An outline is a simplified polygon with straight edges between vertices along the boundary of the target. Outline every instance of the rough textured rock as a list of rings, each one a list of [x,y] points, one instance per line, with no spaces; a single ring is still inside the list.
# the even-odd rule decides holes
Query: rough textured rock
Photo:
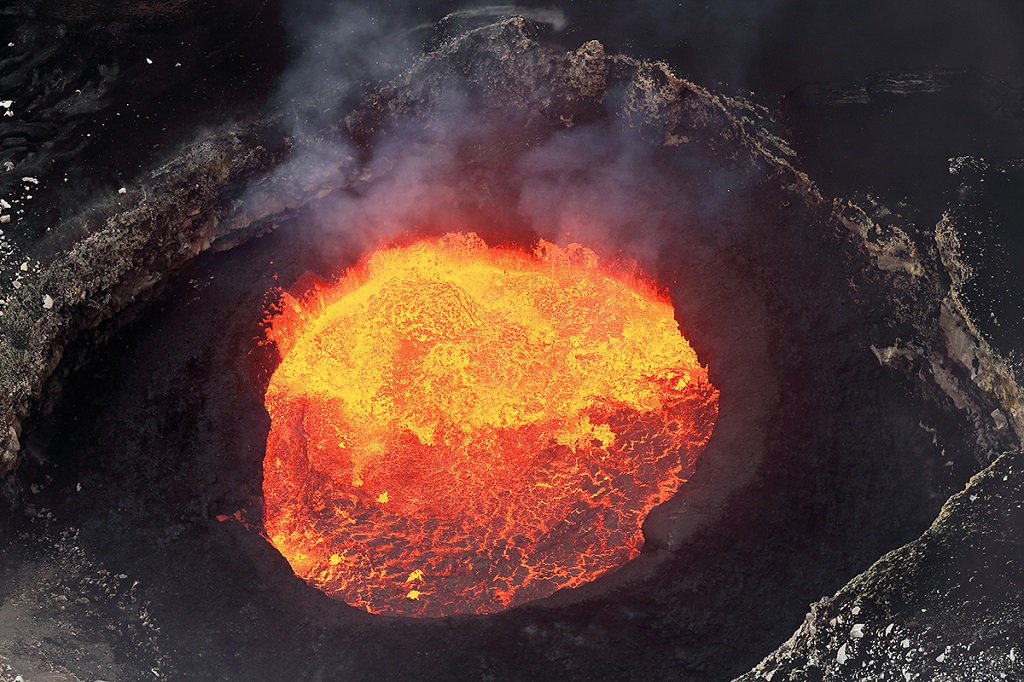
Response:
[[[64,346],[80,332],[114,316],[190,259],[247,222],[226,220],[232,209],[229,197],[272,164],[275,157],[240,131],[232,130],[193,142],[126,192],[96,204],[62,227],[64,246],[42,239],[10,262],[11,280],[0,320],[5,334],[0,339],[0,476],[16,467],[21,423],[61,357]],[[67,240],[69,232],[79,238]]]
[[[974,477],[963,491],[950,498],[931,527],[917,540],[887,554],[833,596],[814,603],[803,624],[784,645],[739,681],[744,682],[759,680],[984,680],[1017,679],[1024,675],[1024,606],[1019,597],[1024,589],[1020,547],[1024,524],[1024,453],[1014,452],[1004,454]]]
[[[38,7],[16,1],[1,9],[4,51],[0,56],[0,87],[10,101],[0,134],[0,221],[0,396],[0,477],[17,465],[21,424],[61,356],[63,347],[80,333],[113,316],[214,242],[249,225],[246,217],[232,216],[239,193],[280,160],[286,145],[278,135],[268,136],[269,123],[244,120],[166,134],[167,118],[209,123],[193,112],[183,116],[182,105],[164,106],[163,98],[202,95],[180,90],[186,73],[196,68],[168,62],[165,50],[174,41],[158,34],[134,38],[131,22],[198,20],[196,2],[136,2],[126,14],[121,6],[87,2],[47,2]],[[203,47],[203,29],[181,31],[197,47]],[[96,25],[95,19],[116,13],[120,22]],[[86,24],[80,29],[49,20],[54,18]],[[146,55],[156,56],[162,63],[156,66]]]
[[[995,680],[1021,677],[1022,605],[1018,597],[1024,584],[1020,545],[1024,527],[1021,452],[1005,452],[971,479],[964,490],[949,498],[932,526],[918,539],[887,554],[833,595],[812,604],[804,622],[788,641],[740,680]],[[963,262],[956,223],[971,224],[954,209],[946,213],[934,231],[934,242],[950,280],[928,298],[941,301],[939,309],[923,316],[917,297],[902,312],[935,341],[931,349],[914,342],[872,349],[881,364],[923,369],[917,389],[929,392],[934,400],[946,400],[976,423],[980,464],[1005,441],[993,440],[994,435],[1012,430],[1021,439],[1024,429],[1020,391],[1011,366],[981,337],[962,301],[961,290],[969,275],[969,266]],[[882,270],[921,271],[916,262],[904,258],[914,247],[899,227],[883,248],[865,238],[865,247]]]

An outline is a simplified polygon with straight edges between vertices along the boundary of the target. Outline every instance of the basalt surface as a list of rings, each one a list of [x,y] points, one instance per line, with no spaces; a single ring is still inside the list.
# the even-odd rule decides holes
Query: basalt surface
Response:
[[[399,80],[374,90],[360,107],[310,136],[344,150],[310,175],[300,156],[312,141],[281,133],[280,121],[256,113],[203,131],[184,129],[109,196],[71,204],[55,172],[29,174],[63,212],[27,213],[4,227],[0,371],[5,512],[0,567],[0,674],[80,679],[558,679],[731,679],[754,666],[798,626],[810,603],[819,601],[793,639],[750,674],[750,679],[840,679],[849,670],[921,673],[1020,670],[1009,645],[1019,605],[976,596],[959,565],[991,546],[999,569],[979,591],[1019,585],[1016,463],[1024,414],[1011,370],[978,335],[956,293],[961,279],[955,213],[937,226],[916,224],[869,199],[825,198],[804,174],[766,109],[686,82],[666,66],[608,53],[595,41],[567,51],[519,18],[442,39]],[[341,231],[307,232],[341,198],[378,196],[415,146],[452,149],[430,187],[456,188],[434,218],[492,228],[498,240],[548,235],[520,200],[537,172],[562,195],[593,183],[592,168],[565,168],[573,150],[604,145],[628,149],[638,181],[621,180],[606,207],[600,247],[634,256],[669,291],[682,329],[721,392],[719,421],[693,476],[646,520],[644,552],[625,567],[590,584],[500,614],[419,621],[372,616],[329,599],[300,581],[260,535],[260,467],[268,425],[261,394],[274,353],[256,343],[268,291],[297,282],[308,269],[325,274],[352,263],[367,245]],[[32,168],[46,168],[48,148],[33,148]],[[29,186],[16,167],[3,191]],[[76,166],[74,153],[51,164]]]

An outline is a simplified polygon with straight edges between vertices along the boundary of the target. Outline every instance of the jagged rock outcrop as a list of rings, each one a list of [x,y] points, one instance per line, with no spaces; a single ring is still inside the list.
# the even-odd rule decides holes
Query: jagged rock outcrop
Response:
[[[1018,597],[1024,590],[1020,545],[1024,529],[1024,454],[1016,452],[1004,454],[974,477],[963,491],[950,498],[931,527],[918,539],[887,554],[833,596],[814,603],[805,620],[789,641],[738,681],[857,680],[981,680],[1017,679],[1024,673],[1021,643],[1024,639],[1024,607]]]

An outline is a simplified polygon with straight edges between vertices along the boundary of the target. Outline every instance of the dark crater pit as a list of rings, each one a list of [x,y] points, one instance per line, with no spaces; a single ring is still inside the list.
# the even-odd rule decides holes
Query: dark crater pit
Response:
[[[351,115],[283,140],[281,120],[239,122],[240,143],[275,156],[248,184],[225,179],[226,201],[183,196],[152,211],[172,227],[138,223],[130,230],[174,229],[175,210],[196,205],[227,247],[168,262],[148,292],[84,334],[73,307],[55,306],[66,325],[52,335],[64,353],[21,427],[20,465],[5,483],[0,530],[0,598],[13,615],[28,602],[54,624],[38,654],[85,678],[148,679],[344,680],[352,679],[723,680],[744,674],[789,636],[813,603],[930,527],[944,501],[1000,452],[1019,445],[1011,429],[990,415],[1004,404],[974,381],[979,374],[1007,381],[949,294],[953,279],[933,227],[914,226],[872,201],[827,200],[798,169],[767,112],[684,81],[662,66],[607,54],[597,42],[567,50],[551,45],[538,26],[513,18],[449,38],[401,77],[373,92]],[[262,339],[261,322],[279,287],[290,288],[305,277],[335,275],[399,232],[437,233],[472,229],[494,243],[570,237],[602,252],[634,258],[669,290],[682,329],[721,392],[719,420],[693,477],[647,519],[642,556],[587,585],[495,615],[421,619],[370,615],[327,597],[302,582],[260,533],[262,460],[269,421],[261,394],[277,355]],[[139,259],[162,246],[139,242]],[[339,151],[324,162],[319,145]]]

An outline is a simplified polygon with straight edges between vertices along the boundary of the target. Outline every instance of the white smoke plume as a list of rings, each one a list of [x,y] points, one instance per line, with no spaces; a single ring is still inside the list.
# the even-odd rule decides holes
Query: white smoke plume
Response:
[[[455,87],[429,116],[377,135],[371,152],[355,148],[343,133],[343,118],[371,86],[393,79],[421,55],[423,35],[415,30],[422,15],[409,5],[400,3],[384,11],[351,4],[323,8],[316,5],[289,18],[300,53],[285,74],[274,106],[288,113],[287,123],[296,148],[278,174],[297,185],[314,187],[318,198],[307,204],[301,219],[301,234],[316,241],[320,257],[351,263],[351,253],[364,253],[408,231],[477,230],[483,232],[508,227],[559,243],[580,242],[605,255],[620,255],[649,267],[659,262],[669,235],[692,231],[694,248],[704,248],[723,235],[709,226],[735,224],[720,216],[742,188],[743,178],[695,154],[666,155],[621,124],[613,122],[578,126],[553,135],[548,141],[501,163],[502,144],[493,128],[494,111],[485,116]],[[464,9],[446,16],[493,18],[522,8],[502,5]],[[533,9],[528,12],[556,29],[564,28],[565,16],[557,9]],[[493,153],[472,159],[474,151],[491,145]]]

